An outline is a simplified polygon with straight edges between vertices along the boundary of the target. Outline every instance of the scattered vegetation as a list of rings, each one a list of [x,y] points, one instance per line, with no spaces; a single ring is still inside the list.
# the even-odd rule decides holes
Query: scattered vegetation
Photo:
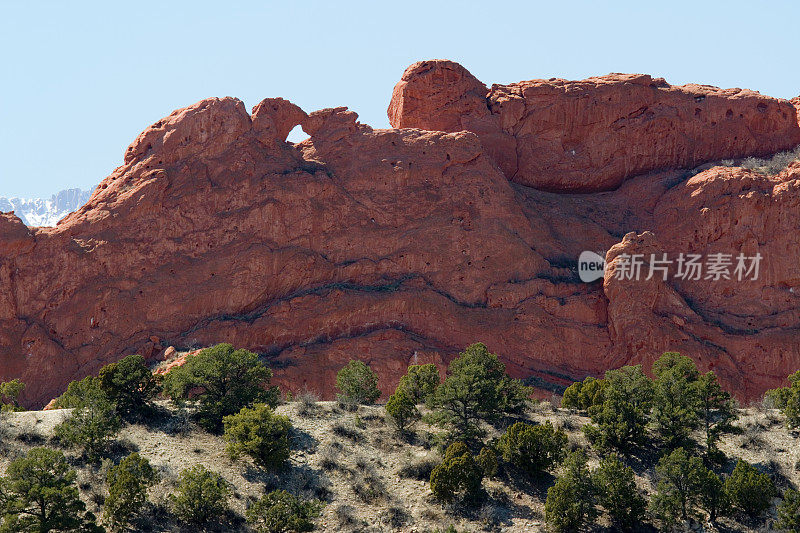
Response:
[[[738,164],[744,168],[753,170],[766,175],[776,175],[788,167],[791,163],[800,159],[800,146],[793,149],[777,153],[767,158],[748,157]],[[732,166],[737,163],[732,160],[727,160],[722,162],[726,166]]]
[[[434,365],[412,365],[384,406],[364,406],[378,399],[377,378],[366,364],[353,360],[338,375],[343,399],[356,410],[349,413],[304,392],[276,409],[278,390],[270,386],[271,372],[253,353],[222,344],[199,353],[163,378],[163,391],[175,405],[155,404],[161,385],[137,355],[103,368],[98,375],[72,383],[56,403],[71,410],[54,414],[48,432],[83,456],[65,456],[61,451],[33,446],[47,442],[47,433],[14,431],[2,444],[11,457],[0,460],[0,531],[101,531],[92,510],[109,531],[180,527],[263,531],[312,531],[321,515],[327,527],[342,530],[396,530],[423,520],[422,530],[484,529],[517,529],[518,521],[542,517],[551,531],[680,529],[710,523],[715,530],[800,530],[800,497],[794,488],[796,466],[777,461],[789,446],[774,447],[765,435],[781,430],[776,409],[782,411],[790,428],[800,427],[800,372],[790,376],[790,386],[768,392],[758,411],[740,409],[712,372],[700,373],[690,358],[669,351],[651,366],[651,379],[640,365],[608,371],[602,379],[589,377],[566,388],[562,401],[530,403],[529,389],[507,375],[501,361],[482,344],[474,344],[452,361],[442,382]],[[174,437],[206,435],[217,443],[214,451],[197,444],[185,453],[200,458],[217,452],[227,471],[203,460],[186,469],[152,465],[152,448],[124,456],[110,443],[127,431],[164,431],[171,436],[178,421],[191,415],[199,422]],[[17,410],[21,382],[0,385],[4,411]],[[241,482],[229,484],[232,474],[257,486],[259,493],[241,493]],[[412,480],[426,481],[430,490],[420,495]],[[423,507],[411,509],[403,499],[412,497]],[[341,491],[359,505],[342,504]],[[3,420],[33,413],[8,413]],[[742,434],[733,440],[722,437],[735,431]],[[400,432],[391,432],[385,423],[391,422]]]

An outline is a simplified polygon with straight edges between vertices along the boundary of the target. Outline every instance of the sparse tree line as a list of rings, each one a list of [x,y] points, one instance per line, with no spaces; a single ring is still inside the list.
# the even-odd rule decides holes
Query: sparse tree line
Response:
[[[444,381],[435,365],[411,365],[384,407],[400,437],[407,437],[420,419],[441,430],[434,438],[442,459],[428,472],[432,497],[454,509],[485,500],[484,479],[520,477],[540,481],[556,477],[546,492],[545,519],[552,532],[578,531],[589,527],[604,515],[618,530],[633,530],[647,522],[668,531],[685,523],[739,514],[756,523],[779,494],[771,477],[741,459],[728,474],[723,470],[727,459],[718,446],[721,435],[736,431],[737,407],[730,394],[722,389],[713,371],[701,374],[690,358],[669,351],[653,364],[650,378],[639,365],[607,371],[602,379],[590,377],[565,389],[561,407],[586,415],[592,420],[582,428],[598,460],[590,467],[590,451],[570,442],[566,432],[549,422],[533,423],[524,416],[533,390],[507,375],[503,363],[481,343],[471,345],[450,362]],[[99,464],[122,426],[153,416],[157,396],[168,397],[179,409],[190,403],[199,427],[224,436],[231,459],[247,456],[257,468],[274,473],[284,468],[292,452],[291,419],[273,412],[280,399],[278,388],[270,385],[272,371],[253,353],[223,343],[189,356],[184,364],[159,377],[151,372],[141,355],[130,356],[104,367],[98,375],[72,382],[54,406],[73,410],[54,432],[58,441],[79,451],[85,463]],[[125,531],[148,504],[148,490],[160,480],[158,470],[137,453],[131,453],[106,470],[106,496],[101,519],[86,510],[76,485],[76,473],[61,450],[38,446],[12,462],[0,480],[0,531]],[[200,465],[180,471],[176,488],[169,498],[172,513],[181,522],[200,527],[229,514],[231,488],[221,475]],[[283,490],[273,490],[250,505],[245,514],[253,529],[264,532],[312,531],[325,503],[318,500],[307,500]],[[364,362],[353,360],[338,372],[339,404],[346,408],[375,402],[381,395],[376,374]],[[789,377],[791,386],[767,392],[765,399],[785,414],[789,428],[800,427],[800,371]],[[800,492],[787,488],[783,493],[775,526],[785,531],[800,532]],[[637,484],[633,464],[657,449],[655,469],[656,492],[649,497]],[[16,380],[0,384],[2,412],[20,410],[18,399],[25,385]],[[499,438],[486,440],[490,426],[498,430]]]

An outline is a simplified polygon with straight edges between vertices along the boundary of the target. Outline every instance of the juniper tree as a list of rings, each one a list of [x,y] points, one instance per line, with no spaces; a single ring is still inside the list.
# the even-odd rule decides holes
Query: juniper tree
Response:
[[[19,404],[19,398],[26,385],[16,378],[10,381],[0,383],[0,403],[3,411],[20,411],[24,409]]]
[[[605,509],[615,526],[622,530],[630,530],[637,526],[642,520],[646,509],[646,501],[636,486],[634,473],[632,468],[623,464],[619,457],[613,454],[604,458],[597,469],[593,474],[593,481],[595,486],[599,504]]]
[[[733,430],[732,422],[737,419],[736,405],[730,394],[721,387],[713,371],[709,371],[698,378],[697,385],[698,409],[700,422],[704,429],[707,454],[711,457],[717,449],[717,443],[721,434]]]
[[[290,433],[292,426],[288,417],[274,413],[270,407],[264,404],[258,404],[251,408],[242,408],[237,414],[226,416],[224,420],[224,437],[227,442],[227,450],[229,455],[235,459],[245,454],[251,457],[258,466],[270,470],[279,470],[290,456]]]
[[[493,422],[499,419],[502,415],[520,412],[525,405],[530,391],[518,380],[510,378],[505,372],[505,365],[480,342],[470,346],[449,364],[447,378],[436,389],[432,403],[434,410],[432,418],[434,422],[451,429],[458,438],[472,439],[482,434],[481,422]]]
[[[41,447],[30,449],[26,455],[11,462],[6,470],[5,476],[0,478],[0,531],[20,533],[29,532],[46,533],[52,531],[73,531],[94,532],[103,531],[96,525],[94,515],[85,511],[85,504],[80,500],[78,489],[75,485],[76,471],[70,467],[64,455],[59,451]]]
[[[258,355],[243,349],[235,349],[231,344],[219,344],[187,357],[184,364],[171,370],[166,374],[163,384],[164,392],[178,404],[187,400],[196,401],[199,405],[197,415],[200,425],[211,431],[221,431],[225,416],[237,413],[244,407],[249,407],[256,403],[265,403],[273,407],[278,403],[278,387],[268,387],[273,374],[259,359]]]
[[[596,493],[587,464],[585,452],[578,450],[567,457],[564,464],[565,471],[548,490],[545,505],[545,519],[549,527],[556,533],[574,532],[593,522],[597,515],[596,502]]]
[[[100,388],[104,391],[110,400],[115,403],[118,412],[125,417],[140,414],[147,409],[158,391],[158,384],[155,377],[146,364],[144,358],[140,355],[130,355],[117,362],[109,364],[102,368],[98,376]]]
[[[652,365],[652,371],[655,377],[652,413],[652,418],[661,437],[669,449],[686,444],[691,431],[697,428],[699,424],[698,407],[700,403],[697,383],[700,376],[694,362],[689,358],[674,352],[666,352]]]
[[[356,404],[371,404],[380,397],[381,393],[377,386],[378,382],[378,376],[368,365],[361,361],[356,360],[352,360],[337,373],[336,386],[344,400],[352,402]]]
[[[55,435],[65,444],[81,448],[90,462],[98,461],[107,448],[108,444],[114,437],[121,427],[121,422],[116,412],[114,404],[98,389],[89,389],[80,401],[79,406],[74,408],[71,414],[55,428]]]
[[[109,495],[104,504],[104,520],[112,531],[120,531],[124,530],[132,518],[141,511],[147,500],[147,489],[155,484],[158,478],[156,470],[152,467],[147,459],[142,457],[137,453],[132,453],[126,457],[117,465],[108,470],[106,479]]]
[[[595,425],[585,425],[584,430],[589,440],[601,448],[613,447],[625,451],[644,442],[652,404],[653,388],[652,380],[644,374],[640,365],[626,366],[616,370],[610,370],[605,373],[602,403],[589,407],[589,413]]]
[[[426,364],[424,365],[411,365],[408,367],[407,374],[401,378],[398,387],[402,387],[411,397],[416,405],[423,402],[427,403],[431,400],[440,381],[439,371],[434,364]]]

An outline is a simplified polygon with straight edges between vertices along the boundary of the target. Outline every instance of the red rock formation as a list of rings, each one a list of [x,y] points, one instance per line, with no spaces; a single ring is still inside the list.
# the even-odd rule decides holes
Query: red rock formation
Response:
[[[421,118],[426,100],[444,102],[437,128],[475,131],[372,130],[344,107],[307,114],[284,99],[267,99],[248,114],[240,100],[212,98],[178,111],[144,131],[126,152],[125,162],[100,184],[89,203],[53,228],[26,229],[13,215],[0,215],[0,379],[19,378],[28,383],[25,403],[42,406],[68,383],[134,351],[156,360],[168,345],[184,350],[224,341],[262,352],[276,370],[276,381],[288,390],[315,389],[330,398],[336,371],[351,358],[364,359],[380,372],[383,391],[391,391],[409,362],[444,364],[465,345],[481,340],[502,356],[512,374],[547,388],[630,362],[649,362],[665,349],[679,349],[720,374],[743,398],[753,397],[800,366],[797,337],[800,330],[798,166],[773,178],[734,168],[711,168],[691,177],[678,169],[638,176],[605,193],[565,195],[538,190],[507,180],[497,144],[486,142],[501,113],[482,113],[481,85],[457,64],[435,64],[426,75],[434,89],[445,79],[459,96],[429,95],[409,78],[395,89],[395,116]],[[765,257],[763,278],[741,283],[618,280],[612,275],[619,253],[761,252]],[[603,282],[580,284],[573,266],[584,249],[608,250],[612,266]],[[598,95],[630,94],[649,89],[636,80],[596,83]],[[653,141],[655,156],[634,143],[631,149],[652,161],[673,154],[664,167],[684,166],[686,150],[663,150]],[[753,154],[774,150],[778,137],[753,126]],[[750,94],[707,97],[751,105],[754,97],[768,101],[768,118],[785,104]],[[615,164],[601,157],[588,183],[607,183]],[[705,148],[692,144],[692,157],[737,144],[719,135]],[[311,139],[296,145],[285,142],[287,133],[300,122]],[[681,100],[688,90],[658,87],[651,90]],[[531,116],[519,119],[535,132],[538,122]],[[521,147],[523,136],[499,133]],[[604,153],[614,141],[606,139],[596,150]]]
[[[388,113],[392,125],[397,128],[416,128],[446,131],[468,130],[478,134],[487,150],[512,181],[540,189],[564,192],[592,192],[616,188],[627,178],[655,170],[697,166],[708,161],[774,153],[800,144],[800,129],[795,108],[789,102],[764,96],[752,91],[699,85],[671,86],[662,79],[645,75],[615,74],[576,81],[558,79],[525,81],[508,85],[495,85],[489,90],[461,66],[449,61],[422,61],[408,67],[394,90]]]

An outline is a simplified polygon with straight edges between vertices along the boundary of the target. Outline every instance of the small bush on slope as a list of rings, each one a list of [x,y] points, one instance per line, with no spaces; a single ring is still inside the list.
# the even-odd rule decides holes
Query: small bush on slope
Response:
[[[85,396],[81,401],[80,406],[75,408],[69,417],[55,428],[55,433],[60,441],[71,446],[81,448],[90,462],[97,462],[106,450],[109,443],[120,429],[121,423],[114,406],[99,389],[88,389]]]
[[[235,459],[245,454],[251,457],[258,466],[270,470],[276,470],[281,468],[290,455],[290,445],[289,436],[292,426],[288,417],[275,414],[270,407],[264,404],[259,404],[251,408],[242,408],[237,414],[226,416],[224,420],[224,437],[227,442],[227,450],[230,456]]]
[[[124,531],[133,516],[141,512],[147,500],[147,489],[155,484],[158,478],[156,471],[150,464],[148,460],[142,457],[137,453],[133,453],[123,459],[120,463],[109,470],[106,479],[109,495],[105,502],[103,519],[112,531]]]
[[[413,398],[401,384],[394,394],[390,396],[385,408],[387,413],[392,419],[400,432],[405,432],[416,420],[420,418],[420,414],[417,408]]]
[[[250,507],[246,513],[247,520],[255,526],[256,530],[262,533],[295,533],[312,531],[314,527],[314,521],[320,514],[322,506],[318,501],[305,501],[283,490],[275,490],[265,495]]]
[[[380,397],[381,393],[377,387],[378,381],[377,374],[366,364],[361,361],[356,360],[352,360],[337,373],[336,386],[339,391],[341,391],[343,399],[358,404],[371,404]]]
[[[175,494],[171,494],[169,498],[175,515],[182,521],[195,525],[203,525],[226,514],[230,510],[228,501],[230,490],[226,483],[219,474],[208,470],[203,465],[198,465],[184,470],[179,475],[179,483]]]
[[[509,427],[499,440],[497,447],[505,461],[513,464],[530,475],[538,475],[558,464],[565,456],[567,444],[567,434],[562,430],[556,430],[548,420],[545,424],[533,425],[522,422],[518,422]]]
[[[465,499],[475,499],[479,493],[483,476],[483,472],[464,443],[457,442],[450,445],[445,452],[442,463],[435,467],[431,473],[430,480],[430,486],[435,498],[443,502],[452,502],[457,495],[461,495]]]

